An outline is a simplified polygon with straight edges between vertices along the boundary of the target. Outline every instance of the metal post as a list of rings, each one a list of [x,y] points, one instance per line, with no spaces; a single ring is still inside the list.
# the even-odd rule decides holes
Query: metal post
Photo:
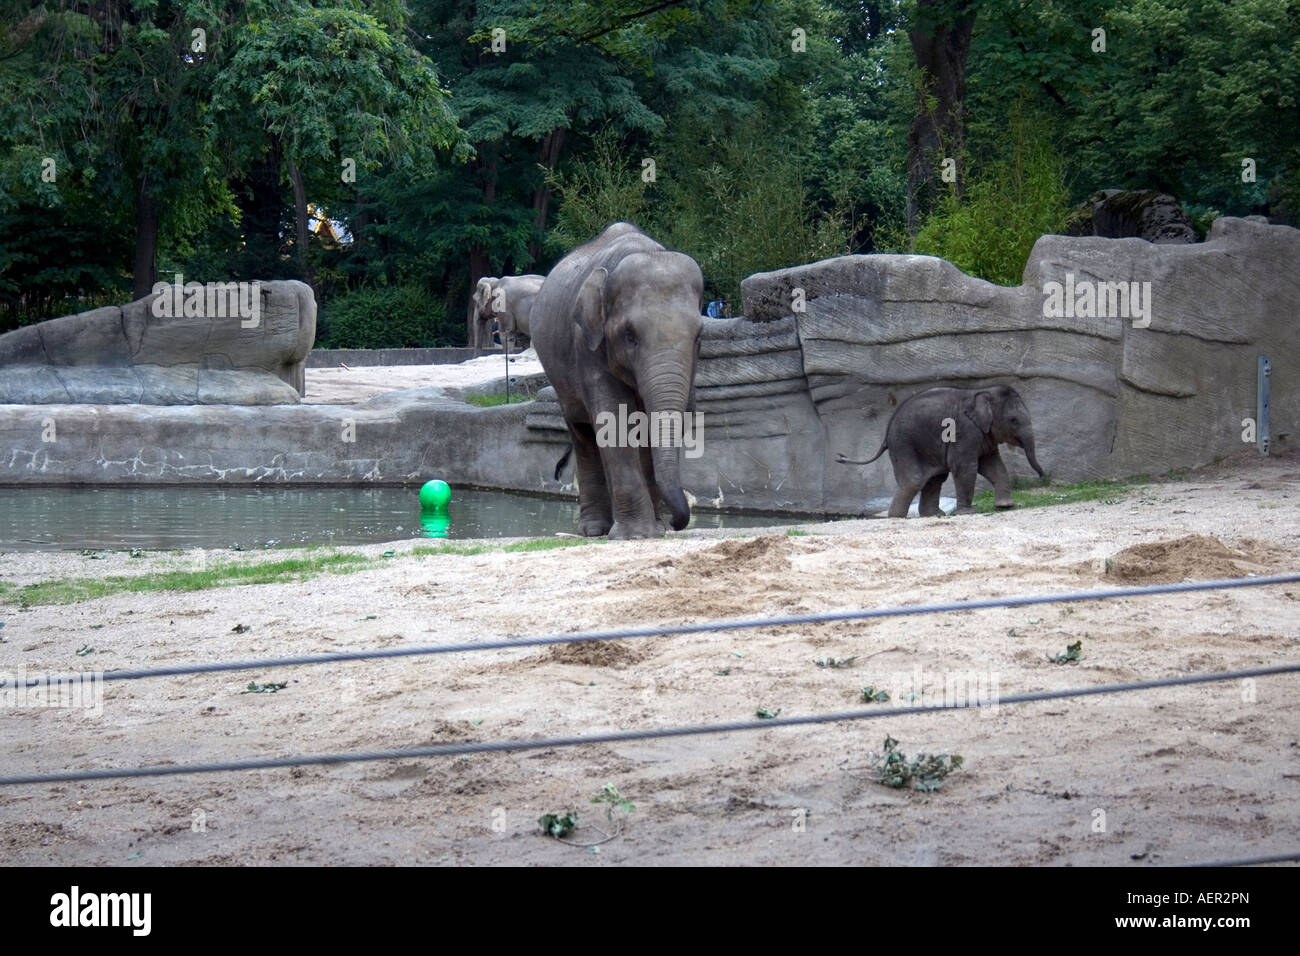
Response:
[[[1258,359],[1257,388],[1257,447],[1261,454],[1268,455],[1270,446],[1270,420],[1269,415],[1271,364],[1268,357],[1261,354]]]

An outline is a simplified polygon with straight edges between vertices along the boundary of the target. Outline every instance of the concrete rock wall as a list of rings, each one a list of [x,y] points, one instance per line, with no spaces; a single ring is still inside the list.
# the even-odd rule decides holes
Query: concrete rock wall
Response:
[[[44,404],[259,405],[295,403],[304,392],[304,361],[315,339],[316,305],[310,287],[300,281],[281,280],[261,282],[257,324],[247,324],[238,316],[155,316],[154,294],[120,307],[108,307],[42,322],[0,335],[0,404]]]
[[[1020,287],[1000,287],[966,275],[942,259],[907,255],[848,256],[751,276],[743,284],[746,319],[706,320],[697,385],[699,409],[705,413],[705,455],[684,465],[685,486],[700,499],[723,505],[856,513],[866,500],[891,495],[894,481],[887,455],[869,466],[840,465],[835,456],[868,457],[877,450],[893,408],[915,391],[937,384],[972,386],[1003,382],[1018,388],[1033,414],[1040,462],[1060,481],[1122,477],[1196,466],[1243,449],[1242,420],[1256,415],[1257,357],[1268,354],[1272,363],[1272,439],[1277,451],[1295,446],[1300,415],[1300,230],[1235,219],[1219,219],[1204,244],[1155,245],[1142,240],[1042,236],[1033,250]],[[1150,326],[1134,328],[1145,317],[1044,315],[1047,283],[1068,281],[1150,283]],[[1002,449],[1012,474],[1034,477],[1021,452]],[[546,428],[547,415],[540,410],[528,418],[533,429]]]
[[[931,385],[1009,383],[1021,392],[1033,413],[1040,461],[1059,481],[1120,477],[1190,467],[1242,450],[1242,419],[1256,416],[1256,359],[1263,353],[1272,361],[1272,440],[1277,451],[1295,447],[1300,423],[1300,229],[1221,218],[1203,244],[1155,245],[1139,240],[1045,236],[1036,244],[1020,287],[999,287],[965,275],[944,260],[919,256],[849,256],[752,276],[743,283],[747,318],[705,320],[696,405],[705,417],[703,456],[682,461],[684,485],[701,503],[724,507],[855,514],[894,489],[887,455],[868,467],[837,464],[837,453],[867,458],[878,446],[892,410],[910,394]],[[551,475],[568,439],[557,406],[545,388],[531,404],[478,409],[439,389],[415,389],[352,405],[301,405],[254,409],[220,405],[145,409],[120,405],[0,405],[0,482],[417,482],[433,477],[498,488],[573,492],[570,472],[557,482]],[[1043,315],[1046,285],[1071,281],[1151,283],[1150,325],[1134,329],[1132,317]],[[1012,473],[1033,476],[1020,451],[1002,449]],[[796,289],[805,309],[795,312]]]
[[[356,405],[200,406],[147,407],[122,405],[0,406],[0,482],[11,484],[172,484],[217,482],[228,484],[406,484],[440,476],[454,482],[520,489],[539,488],[551,474],[567,440],[562,437],[528,440],[524,423],[527,405],[476,408],[436,388],[396,391]]]

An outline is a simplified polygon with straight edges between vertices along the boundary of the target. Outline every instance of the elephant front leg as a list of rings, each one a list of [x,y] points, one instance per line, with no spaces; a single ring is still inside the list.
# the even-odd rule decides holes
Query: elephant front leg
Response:
[[[589,537],[598,537],[608,534],[614,523],[611,503],[599,449],[589,426],[571,425],[570,432],[573,440],[575,459],[574,469],[579,491],[580,512],[578,530],[581,535]]]
[[[611,540],[623,539],[663,537],[664,527],[657,514],[655,499],[643,468],[640,447],[619,447],[601,448],[603,463],[609,482],[614,522],[609,534]]]
[[[957,502],[956,514],[974,514],[973,499],[977,474],[978,460],[973,459],[961,462],[953,473]]]
[[[993,485],[995,496],[995,507],[1001,509],[1015,508],[1011,493],[1011,482],[1009,474],[996,448],[992,453],[981,458],[979,462],[978,472]]]

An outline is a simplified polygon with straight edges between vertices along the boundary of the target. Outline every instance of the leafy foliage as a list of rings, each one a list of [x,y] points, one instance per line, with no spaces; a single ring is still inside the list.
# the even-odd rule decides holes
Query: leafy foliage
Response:
[[[1012,114],[1010,125],[1013,147],[1010,157],[993,162],[967,184],[965,198],[958,198],[955,192],[945,197],[936,213],[928,218],[916,238],[915,251],[947,259],[967,273],[1004,285],[1018,285],[1034,244],[1042,234],[1062,231],[1069,211],[1061,164],[1052,147],[1036,134],[1017,109]]]
[[[880,783],[893,788],[909,787],[926,792],[939,789],[947,775],[962,768],[963,758],[959,755],[919,753],[909,760],[899,748],[899,741],[887,735],[883,745],[883,751],[876,766]]]
[[[557,839],[570,835],[576,827],[578,820],[576,812],[571,811],[563,814],[548,813],[539,818],[538,823],[543,832],[547,835]]]
[[[547,182],[562,202],[549,238],[561,253],[581,245],[613,222],[622,221],[639,222],[647,205],[646,182],[620,145],[612,130],[607,129],[597,134],[593,141],[593,151],[589,158],[576,160],[563,171],[547,171]]]
[[[556,258],[619,218],[699,260],[710,290],[736,302],[744,276],[846,252],[917,251],[940,255],[993,282],[1017,283],[1036,237],[1062,228],[1069,207],[1101,188],[1160,189],[1180,198],[1202,236],[1216,216],[1264,212],[1294,223],[1300,196],[1300,0],[1041,0],[987,0],[977,4],[966,72],[964,178],[911,237],[905,229],[907,140],[922,82],[908,31],[951,19],[968,5],[912,0],[612,0],[566,4],[524,0],[267,0],[218,5],[202,0],[0,1],[0,329],[125,300],[151,267],[202,279],[310,277],[322,304],[322,343],[462,343],[469,288],[480,275],[547,271]],[[308,209],[342,226],[343,240],[302,235]],[[1242,160],[1253,161],[1257,181],[1242,181]],[[1106,51],[1094,50],[1096,28],[1106,30]]]
[[[1061,664],[1073,664],[1082,659],[1082,640],[1074,642],[1074,644],[1068,645],[1065,652],[1054,655],[1048,655],[1048,660],[1054,663]]]
[[[362,288],[345,294],[329,302],[321,312],[325,331],[317,337],[320,347],[360,349],[438,347],[456,344],[459,330],[458,322],[453,328],[447,321],[444,307],[420,288],[413,286]]]
[[[259,693],[275,693],[287,687],[287,683],[281,682],[268,682],[260,685],[255,682],[250,682],[240,694]]]
[[[836,658],[827,656],[821,658],[815,659],[814,662],[819,668],[828,668],[839,669],[851,667],[856,659],[856,655],[844,658]]]
[[[594,803],[605,804],[607,817],[613,823],[615,810],[621,811],[626,814],[635,811],[635,804],[623,797],[615,785],[607,782],[590,800]]]

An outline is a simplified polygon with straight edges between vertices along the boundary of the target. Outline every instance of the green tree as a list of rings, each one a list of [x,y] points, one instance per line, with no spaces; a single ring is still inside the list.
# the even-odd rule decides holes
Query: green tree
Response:
[[[1010,139],[1009,153],[976,169],[970,176],[964,196],[952,190],[940,202],[916,236],[915,252],[946,258],[967,273],[1003,285],[1018,285],[1034,244],[1044,234],[1058,232],[1064,227],[1069,207],[1062,163],[1046,132],[1044,123],[1025,116],[1019,103],[1011,109],[1007,123]]]
[[[1270,189],[1295,212],[1300,206],[1300,94],[1300,4],[1294,0],[1249,0],[1228,4],[1205,0],[1136,0],[1112,10],[1107,56],[1114,56],[1117,66],[1107,83],[1094,89],[1072,122],[1081,176],[1088,187],[1160,188],[1187,202],[1198,202],[1239,214],[1267,210]],[[1257,182],[1245,183],[1241,177],[1243,157],[1256,160]]]
[[[91,245],[71,237],[84,229],[99,229],[109,240],[81,273],[78,290],[95,294],[117,284],[116,277],[134,273],[134,292],[141,295],[151,287],[164,208],[176,227],[200,219],[221,185],[212,172],[201,114],[210,75],[208,54],[191,49],[190,25],[206,22],[206,3],[159,0],[115,0],[99,3],[5,4],[12,16],[0,38],[0,103],[4,104],[0,145],[7,156],[0,181],[0,215],[15,209],[19,217],[37,221],[38,233],[68,229],[71,247],[91,252]],[[11,249],[0,252],[0,287],[14,305],[15,265],[32,262],[31,250]],[[104,261],[118,255],[116,239],[129,229],[135,250],[130,263]],[[66,282],[76,274],[76,265],[62,276]]]
[[[809,187],[820,208],[841,211],[851,231],[849,250],[856,252],[900,251],[908,248],[911,242],[905,228],[907,133],[916,105],[914,58],[903,25],[903,8],[899,0],[829,0],[828,29],[839,55],[820,65],[810,90],[817,146],[809,160]]]
[[[273,169],[281,164],[293,191],[295,253],[301,274],[311,280],[308,252],[309,181],[319,189],[377,172],[385,164],[401,176],[436,163],[437,152],[457,146],[461,137],[433,64],[404,41],[405,16],[399,3],[381,3],[371,14],[362,3],[337,0],[327,5],[291,0],[254,0],[248,4],[249,20],[230,32],[233,54],[214,86],[213,107],[214,120],[223,127],[239,126],[244,135],[233,139],[229,156],[235,170],[248,170],[268,158]]]

